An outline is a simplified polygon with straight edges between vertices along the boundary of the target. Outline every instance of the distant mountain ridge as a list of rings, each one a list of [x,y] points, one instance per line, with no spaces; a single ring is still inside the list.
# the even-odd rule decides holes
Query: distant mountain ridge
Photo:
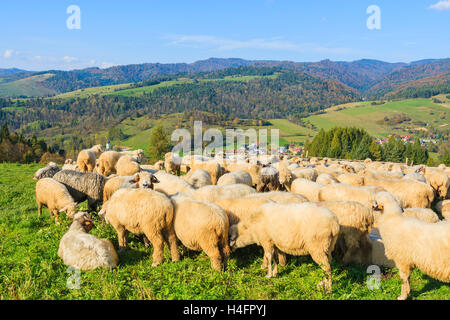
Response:
[[[190,63],[147,63],[116,66],[105,69],[95,68],[67,71],[52,70],[39,72],[29,72],[18,69],[0,69],[0,96],[27,96],[26,90],[17,90],[14,81],[38,75],[51,74],[53,75],[32,85],[33,92],[30,96],[44,96],[50,93],[62,93],[91,87],[141,82],[149,79],[167,75],[207,72],[246,66],[263,67],[279,67],[293,70],[324,79],[334,80],[346,85],[358,91],[361,95],[372,98],[384,97],[391,92],[433,85],[439,77],[439,83],[446,82],[450,68],[450,59],[428,59],[406,63],[391,63],[377,60],[363,59],[350,62],[325,60],[317,62],[304,62],[257,60],[247,60],[236,58],[211,58]],[[39,94],[38,87],[42,88],[42,94]],[[1,87],[9,83],[6,87]]]

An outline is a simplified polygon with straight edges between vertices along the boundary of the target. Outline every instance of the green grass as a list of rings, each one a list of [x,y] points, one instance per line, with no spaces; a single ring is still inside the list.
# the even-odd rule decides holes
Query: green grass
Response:
[[[39,96],[52,95],[56,93],[54,90],[45,87],[41,85],[41,82],[50,77],[54,75],[50,74],[41,74],[10,82],[4,83],[0,83],[0,97],[21,96]]]
[[[179,262],[170,262],[167,247],[165,253],[165,263],[152,269],[152,248],[147,248],[142,244],[129,238],[130,247],[127,251],[119,253],[120,265],[112,271],[100,270],[81,272],[81,289],[68,289],[66,284],[70,275],[57,254],[60,239],[67,230],[70,221],[62,215],[58,226],[50,218],[46,208],[42,217],[38,217],[34,193],[35,182],[31,177],[40,165],[0,164],[0,281],[0,299],[173,299],[394,299],[399,295],[401,283],[397,270],[384,270],[380,290],[369,290],[366,285],[368,275],[365,267],[358,265],[343,267],[333,259],[333,293],[327,296],[315,288],[323,275],[320,268],[308,257],[289,257],[287,266],[279,268],[279,275],[273,279],[266,279],[264,271],[259,268],[262,262],[262,251],[259,247],[253,246],[237,250],[232,254],[227,271],[220,273],[212,270],[207,256],[203,253],[187,252]],[[415,270],[411,278],[412,299],[450,299],[450,289],[448,285],[432,279]],[[110,239],[117,249],[117,235],[112,227],[98,220],[91,233],[96,236]]]

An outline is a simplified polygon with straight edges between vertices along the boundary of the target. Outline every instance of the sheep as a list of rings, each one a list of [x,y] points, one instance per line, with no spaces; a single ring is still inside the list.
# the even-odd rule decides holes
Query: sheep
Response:
[[[424,176],[426,180],[435,191],[437,195],[438,195],[444,199],[448,196],[447,195],[450,185],[450,180],[449,178],[443,171],[439,170],[431,170],[427,167]]]
[[[160,160],[159,160],[152,165],[140,165],[141,169],[156,170],[156,171],[163,170],[164,168],[164,161]]]
[[[117,191],[113,195],[103,206],[99,214],[104,217],[105,221],[113,226],[118,235],[119,246],[119,250],[124,250],[127,246],[127,237],[129,232],[136,234],[144,234],[153,246],[153,260],[152,267],[157,266],[163,262],[163,256],[164,242],[166,241],[170,248],[172,261],[179,261],[179,254],[177,246],[177,240],[173,226],[174,210],[171,200],[161,193],[148,189],[131,189],[125,188]]]
[[[136,156],[122,155],[119,159],[116,164],[116,171],[118,176],[131,176],[141,171],[140,165],[138,164]]]
[[[295,178],[303,178],[315,182],[318,176],[318,172],[316,169],[312,168],[298,168],[293,170],[292,169],[292,173]]]
[[[271,191],[280,190],[281,185],[280,184],[279,179],[278,172],[275,168],[271,167],[264,167],[260,170],[258,182],[256,188],[257,192]]]
[[[118,190],[122,188],[146,188],[153,189],[154,187],[153,183],[159,183],[159,180],[152,174],[148,172],[141,172],[131,176],[119,176],[111,178],[106,182],[103,191],[103,203],[109,200],[114,193]]]
[[[80,169],[81,172],[93,172],[95,167],[96,167],[96,158],[95,153],[87,149],[80,151],[77,158],[77,164]]]
[[[436,214],[433,210],[426,208],[407,208],[403,210],[403,216],[416,218],[423,221],[431,223],[435,223],[440,221],[439,217]]]
[[[436,205],[436,209],[446,220],[450,221],[450,200],[442,200],[444,201],[439,201]]]
[[[228,217],[230,226],[236,224],[240,221],[247,218],[252,214],[253,214],[258,207],[264,204],[273,203],[273,201],[269,199],[262,197],[250,197],[248,196],[243,198],[225,198],[216,200],[215,203],[224,210]],[[256,195],[252,194],[250,195]]]
[[[108,239],[99,239],[87,233],[92,229],[93,225],[92,221],[86,212],[78,212],[74,217],[73,221],[68,231],[62,236],[59,246],[58,255],[63,261],[65,265],[73,266],[81,270],[91,270],[99,268],[104,268],[111,269],[116,267],[119,262],[119,258],[113,245]]]
[[[403,179],[395,180],[389,180],[382,178],[378,179],[368,176],[364,176],[364,185],[370,185],[381,186],[387,191],[399,197],[403,202],[405,208],[429,208],[434,198],[434,190],[428,185],[419,181]]]
[[[217,184],[218,186],[234,184],[243,184],[247,185],[251,187],[252,185],[252,179],[251,175],[247,172],[243,170],[237,170],[223,175],[218,179]]]
[[[99,158],[99,157],[104,151],[104,150],[101,144],[97,144],[99,145],[95,145],[89,149],[87,149],[94,153],[95,157],[98,158]]]
[[[190,170],[187,175],[182,176],[182,179],[186,180],[187,182],[197,189],[204,186],[208,185],[212,185],[211,177],[209,173],[204,170],[201,169],[197,170]]]
[[[36,201],[38,208],[38,215],[41,216],[42,214],[42,206],[46,206],[50,212],[50,216],[55,217],[55,222],[58,222],[58,212],[66,212],[67,216],[71,217],[77,212],[78,208],[77,204],[74,200],[65,186],[61,183],[51,178],[41,178],[36,184],[35,191],[36,197]]]
[[[339,181],[331,175],[327,173],[322,173],[317,177],[316,182],[317,183],[324,185],[326,185],[334,183],[339,183]]]
[[[154,190],[163,193],[168,196],[175,194],[179,192],[188,195],[192,195],[196,189],[192,188],[194,187],[186,181],[179,177],[171,174],[169,174],[163,171],[159,171],[154,173],[155,177],[159,180],[159,184],[155,185]],[[198,189],[199,190],[202,188]]]
[[[169,152],[165,154],[164,161],[164,167],[167,173],[171,173],[175,174],[179,176],[180,175],[180,171],[181,159],[179,155],[171,152]]]
[[[236,171],[237,170],[241,170],[245,171],[250,174],[250,175],[252,179],[252,186],[256,186],[258,182],[259,177],[259,173],[261,169],[260,165],[246,163],[226,162],[225,161],[224,166],[225,171],[232,172]]]
[[[403,179],[407,179],[419,181],[425,183],[427,182],[425,177],[422,174],[414,172],[415,173],[409,173],[404,176]]]
[[[299,194],[291,193],[292,192],[278,191],[269,191],[271,192],[261,193],[253,193],[249,195],[245,196],[248,198],[262,198],[269,199],[277,203],[302,203],[310,201],[305,197]]]
[[[354,201],[358,202],[363,205],[365,205],[368,209],[372,209],[376,204],[375,196],[375,192],[363,188],[350,185],[342,184],[330,184],[320,189],[318,193],[318,201]]]
[[[66,159],[64,164],[61,169],[62,170],[73,170],[80,171],[80,169],[78,165],[75,160],[70,159]],[[95,172],[97,165],[98,159],[96,159],[96,164],[93,172]]]
[[[104,186],[107,180],[105,177],[97,173],[88,172],[84,173],[78,171],[68,170],[62,170],[54,175],[53,179],[65,185],[71,195],[78,204],[88,199],[88,203],[89,209],[96,210],[98,204],[102,202]]]
[[[436,223],[429,223],[413,218],[403,216],[401,209],[390,194],[385,192],[377,193],[376,200],[378,204],[377,209],[382,213],[378,219],[379,230],[385,246],[386,252],[386,256],[394,261],[402,281],[401,293],[398,299],[402,301],[406,299],[410,291],[409,277],[413,268],[418,268],[424,273],[431,277],[444,282],[450,282],[450,223],[443,221]]]
[[[370,209],[358,202],[352,201],[325,201],[318,204],[320,206],[324,206],[327,208],[337,216],[339,222],[340,228],[337,247],[343,254],[342,262],[347,265],[350,261],[350,257],[358,250],[362,247],[367,247],[368,235],[374,222],[374,217]]]
[[[300,178],[296,178],[292,183],[291,188],[291,192],[298,194],[299,194],[305,197],[310,201],[315,201],[315,202],[319,201],[319,192],[323,186],[323,185],[306,179]]]
[[[337,179],[340,183],[347,184],[355,186],[363,186],[364,184],[364,178],[354,173],[345,173],[338,176]]]
[[[171,197],[174,208],[174,221],[173,223],[176,236],[184,246],[191,250],[200,251],[204,251],[210,259],[212,268],[220,272],[223,264],[226,269],[227,260],[231,253],[228,240],[229,224],[228,218],[224,211],[218,206],[214,204],[201,201],[194,200],[182,195],[177,194]]]
[[[123,154],[119,152],[115,151],[106,151],[100,155],[97,167],[97,172],[105,176],[107,176],[112,173],[116,173],[116,165],[118,161]]]
[[[211,178],[212,185],[216,185],[218,180],[223,173],[223,169],[222,171],[220,164],[215,160],[203,161],[196,161],[195,158],[191,158],[190,170],[197,170],[201,169],[206,171],[210,174]]]
[[[319,285],[323,286],[329,293],[332,287],[331,270],[331,255],[339,234],[339,225],[337,217],[329,210],[314,203],[290,204],[269,203],[261,206],[248,218],[230,227],[230,244],[239,248],[255,243],[262,246],[264,250],[264,256],[267,261],[268,269],[267,277],[277,276],[277,262],[272,270],[272,257],[278,250],[285,253],[295,255],[305,255],[310,254],[313,260],[326,272],[326,276]]]
[[[214,202],[220,199],[227,198],[239,198],[247,196],[249,194],[257,192],[255,189],[246,185],[242,184],[234,184],[232,185],[218,186],[214,185],[206,186],[198,189],[192,194],[192,198],[198,200],[212,202]]]
[[[393,260],[387,258],[386,256],[384,244],[381,238],[377,237],[373,237],[369,235],[363,246],[360,247],[353,255],[349,257],[349,262],[352,263],[371,265],[383,266],[389,268],[394,268],[395,264]]]
[[[140,163],[145,159],[145,154],[143,150],[141,149],[136,149],[138,150],[134,150],[120,151],[121,155],[127,155],[136,157],[138,159],[136,160],[139,164]]]
[[[56,173],[60,171],[60,168],[53,162],[49,162],[47,166],[43,168],[38,169],[35,173],[33,177],[34,180],[38,180],[44,178],[52,178]]]

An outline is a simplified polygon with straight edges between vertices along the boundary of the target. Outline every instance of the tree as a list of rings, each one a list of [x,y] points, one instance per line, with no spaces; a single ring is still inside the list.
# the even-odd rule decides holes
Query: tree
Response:
[[[382,158],[382,149],[380,145],[374,140],[373,140],[369,148],[370,156],[371,159],[376,161],[380,161]]]
[[[151,134],[150,141],[149,153],[151,161],[156,161],[162,159],[165,153],[169,151],[170,149],[169,137],[162,125],[158,125],[153,129]]]

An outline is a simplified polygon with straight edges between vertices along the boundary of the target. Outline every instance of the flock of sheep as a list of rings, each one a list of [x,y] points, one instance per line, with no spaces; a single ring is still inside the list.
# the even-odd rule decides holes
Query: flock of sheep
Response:
[[[98,145],[79,153],[77,161],[67,160],[62,169],[52,163],[36,172],[36,197],[39,215],[44,204],[57,222],[59,212],[64,212],[74,220],[68,231],[61,240],[58,254],[66,264],[84,270],[116,267],[120,260],[111,242],[88,234],[94,223],[87,212],[78,212],[78,204],[87,200],[90,211],[97,211],[102,206],[98,214],[117,231],[119,250],[126,249],[129,232],[142,236],[146,245],[151,244],[153,248],[153,267],[162,264],[165,243],[170,248],[172,262],[180,260],[178,242],[190,250],[204,251],[211,261],[212,268],[220,271],[225,268],[233,247],[239,248],[254,244],[261,246],[264,251],[262,270],[267,268],[267,277],[277,276],[277,266],[286,264],[286,255],[309,255],[325,271],[325,278],[317,285],[329,293],[332,289],[331,266],[332,255],[344,265],[350,263],[373,264],[398,268],[402,283],[400,299],[406,299],[410,291],[409,277],[413,268],[418,268],[427,275],[444,282],[450,282],[450,200],[446,200],[450,185],[450,168],[376,162],[370,160],[356,161],[293,157],[261,156],[257,159],[235,159],[220,153],[213,158],[189,155],[181,158],[177,154],[167,153],[164,160],[151,165],[141,164],[144,154],[142,150],[120,152],[104,150]],[[443,219],[431,209],[432,202]]]

